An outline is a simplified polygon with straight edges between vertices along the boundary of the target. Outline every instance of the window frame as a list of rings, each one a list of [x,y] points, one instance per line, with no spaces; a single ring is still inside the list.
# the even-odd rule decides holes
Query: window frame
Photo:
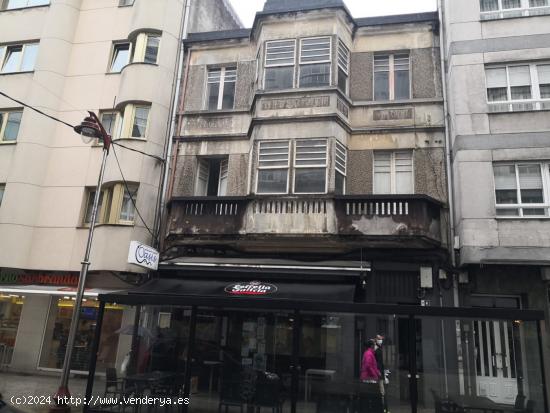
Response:
[[[7,183],[4,182],[0,183],[0,207],[1,207],[3,202],[3,198],[5,197],[6,188],[6,184]]]
[[[516,62],[494,65],[486,65],[484,69],[485,81],[486,101],[490,111],[501,112],[506,106],[507,112],[529,111],[533,111],[550,109],[550,98],[542,98],[541,94],[539,74],[538,70],[539,66],[550,66],[550,61],[540,61],[532,62]],[[510,68],[528,66],[529,70],[531,91],[531,99],[512,99],[510,77]],[[494,69],[505,69],[506,73],[506,78],[507,100],[497,101],[489,101],[489,89],[495,89],[488,87],[488,71]],[[528,105],[532,104],[531,109],[527,106],[514,108],[514,105]]]
[[[206,67],[206,84],[204,100],[204,106],[205,110],[211,111],[215,111],[232,110],[235,108],[236,86],[237,85],[238,67],[236,63],[235,66],[230,65],[219,67]],[[209,104],[210,88],[209,84],[213,84],[216,82],[210,82],[209,77],[209,72],[219,70],[220,70],[219,84],[218,95],[218,99],[216,109],[210,109]],[[231,108],[223,108],[223,99],[225,87],[226,79],[226,70],[234,70],[234,80],[229,80],[228,83],[234,83],[235,85],[233,96],[233,100]]]
[[[550,219],[550,161],[515,161],[513,162],[493,162],[493,193],[495,209],[495,219]],[[519,167],[528,165],[538,165],[540,169],[542,185],[543,203],[528,203],[520,202],[522,198],[519,174]],[[499,204],[497,201],[496,190],[497,192],[496,181],[494,166],[514,166],[516,187],[516,198],[518,202],[515,204]],[[545,209],[545,215],[524,215],[524,209]],[[498,215],[498,210],[516,210],[519,215]]]
[[[124,40],[122,41],[117,41],[112,43],[110,58],[109,60],[108,73],[121,73],[123,69],[131,63],[132,63],[133,45],[132,41]],[[120,70],[116,71],[112,69],[117,55],[117,47],[124,45],[128,45],[128,58],[125,64],[121,66]]]
[[[15,109],[6,109],[4,110],[0,109],[0,114],[4,115],[0,120],[0,144],[15,144],[19,136],[19,132],[21,127],[23,112],[23,108],[19,108]],[[21,117],[19,121],[19,124],[16,137],[12,140],[5,140],[5,132],[9,118],[11,113],[21,113]]]
[[[159,55],[160,55],[162,33],[144,32],[139,32],[136,36],[130,43],[132,48],[129,59],[131,63],[140,63],[156,65],[158,64]],[[158,39],[158,45],[156,54],[156,58],[154,62],[149,62],[145,60],[147,53],[147,49],[148,43],[150,38],[154,38]]]
[[[399,101],[406,101],[412,99],[412,85],[413,83],[411,65],[411,58],[410,50],[405,51],[385,52],[377,52],[373,54],[373,72],[372,89],[373,93],[372,98],[374,102]],[[395,99],[395,56],[400,55],[405,55],[406,53],[408,60],[408,98],[404,99]],[[376,79],[376,73],[375,63],[376,57],[388,57],[388,100],[377,100],[375,95]]]
[[[218,183],[215,197],[222,197],[227,196],[227,185],[229,173],[228,163],[229,165],[229,155],[219,157],[217,156],[196,156],[197,160],[196,173],[193,194],[198,197],[208,196],[208,187],[210,179],[211,169],[211,160],[219,160]],[[201,175],[201,168],[206,165],[206,179],[204,180]],[[225,186],[222,192],[222,183],[225,179]],[[200,185],[202,187],[201,181],[204,181],[204,187],[205,188],[199,188]],[[200,191],[199,189],[205,189]]]
[[[265,41],[264,45],[265,49],[264,53],[263,82],[263,90],[289,90],[286,88],[266,89],[266,76],[268,67],[269,68],[292,67],[292,84],[291,89],[295,88],[297,83],[296,74],[297,57],[298,39],[294,38],[290,38],[286,39],[282,39],[272,40]],[[268,45],[274,43],[290,42],[291,40],[294,44],[293,55],[293,63],[273,64],[268,64],[267,60],[268,54]]]
[[[131,226],[135,226],[136,211],[134,207],[134,220],[125,220],[120,218],[126,190],[125,182],[114,182],[103,186],[101,190],[99,210],[97,214],[96,225],[110,225]],[[94,195],[98,187],[93,186],[85,188],[85,200],[81,220],[82,226],[89,227],[91,223],[87,221],[87,213],[90,206],[94,200]],[[136,205],[140,187],[139,183],[131,182],[127,182],[130,189],[135,188],[135,201]]]
[[[336,61],[337,59],[336,71],[337,69],[337,78],[336,85],[339,90],[341,90],[339,86],[339,77],[340,75],[339,70],[342,69],[346,76],[346,82],[345,89],[346,90],[342,91],[345,95],[349,95],[349,71],[351,56],[350,50],[344,42],[340,39],[338,39],[337,54]],[[341,50],[345,51],[344,56],[341,55]],[[345,60],[345,68],[342,61]]]
[[[292,139],[275,139],[273,140],[263,140],[259,141],[258,145],[257,154],[257,164],[256,168],[255,193],[258,195],[285,195],[289,193],[289,189],[291,176],[290,172],[291,166],[290,161],[291,157],[292,143]],[[282,142],[286,142],[288,145],[287,162],[286,166],[279,165],[275,166],[261,166],[260,156],[261,150],[261,145],[264,143],[279,143]],[[271,170],[281,170],[286,169],[287,178],[286,181],[286,188],[285,192],[258,192],[259,180],[259,174],[260,170]]]
[[[373,151],[373,167],[372,184],[373,182],[372,190],[374,195],[408,195],[415,194],[415,159],[414,155],[415,153],[414,149],[399,149],[393,150],[377,150]],[[411,154],[411,180],[412,186],[410,194],[404,193],[397,193],[396,188],[396,172],[395,155],[399,152],[407,152]],[[390,162],[390,191],[387,193],[378,193],[376,190],[376,178],[375,159],[376,153],[391,153]]]
[[[298,60],[297,58],[298,68],[297,79],[295,79],[295,87],[300,88],[305,88],[328,87],[332,86],[333,64],[333,58],[332,54],[333,48],[333,37],[329,35],[325,36],[319,36],[299,38],[298,49]],[[328,80],[328,84],[324,85],[316,86],[302,86],[300,80],[301,79],[302,65],[320,65],[322,64],[328,64],[329,68]],[[322,60],[310,62],[302,62],[302,52],[303,42],[307,40],[315,40],[318,39],[329,39],[328,60]]]
[[[292,180],[292,194],[297,195],[304,195],[327,194],[328,190],[329,152],[329,142],[328,138],[298,138],[293,140],[293,147]],[[325,173],[325,181],[324,192],[296,192],[296,170],[320,169],[324,167]],[[323,140],[325,144],[325,160],[324,164],[302,165],[297,165],[298,145],[299,142],[320,141]]]
[[[343,181],[344,183],[341,196],[346,194],[347,186],[347,180],[348,158],[348,148],[343,144],[337,140],[335,140],[334,153],[334,168],[335,174],[334,183],[334,191],[336,194],[336,176],[339,172],[343,177]],[[340,156],[338,150],[342,151],[343,157],[343,163],[339,161]]]
[[[134,5],[135,0],[119,0],[118,8],[119,7],[129,7]]]
[[[0,75],[3,75],[19,73],[31,73],[35,71],[38,54],[38,50],[37,50],[35,58],[31,70],[21,70],[23,63],[25,59],[25,55],[26,49],[30,46],[39,47],[40,42],[26,42],[24,43],[4,44],[0,44]],[[17,70],[9,71],[4,71],[4,67],[6,64],[6,58],[8,55],[10,48],[17,48],[21,46],[21,55],[19,58],[17,65]]]
[[[109,114],[114,115],[115,119],[114,120],[114,124],[112,127],[112,132],[110,135],[112,140],[116,140],[121,139],[122,131],[123,117],[120,111],[113,109],[107,109],[103,110],[99,110],[99,119],[102,125],[105,129],[108,134],[109,132],[103,123],[103,116]],[[99,140],[96,141],[100,143]]]
[[[520,6],[512,8],[503,8],[503,0],[497,0],[498,4],[498,9],[485,11],[482,10],[482,0],[479,0],[480,16],[482,21],[485,20],[490,20],[510,18],[535,16],[540,15],[550,14],[550,0],[545,0],[546,4],[542,6],[531,6],[530,0],[520,0]]]
[[[28,3],[34,0],[26,0],[27,4],[27,5],[19,7],[8,8],[8,7],[10,0],[0,0],[0,11],[18,10],[30,8],[37,7],[49,6],[51,4],[50,0],[46,0],[41,4],[35,4],[29,5]]]

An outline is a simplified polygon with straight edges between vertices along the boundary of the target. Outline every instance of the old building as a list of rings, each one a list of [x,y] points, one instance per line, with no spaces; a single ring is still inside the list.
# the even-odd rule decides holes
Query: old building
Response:
[[[162,158],[169,135],[171,103],[174,96],[180,41],[186,20],[190,31],[235,28],[241,26],[225,1],[135,0],[5,0],[0,2],[0,91],[63,121],[77,126],[90,109],[98,113],[104,126],[118,144]],[[70,318],[90,221],[91,205],[101,162],[101,145],[83,142],[72,129],[0,95],[0,367],[16,371],[57,370],[62,364]],[[78,333],[73,368],[80,371],[88,370],[92,326],[96,323],[98,303],[93,298],[101,292],[128,287],[143,275],[144,270],[127,263],[128,249],[131,240],[154,244],[155,214],[164,165],[155,159],[115,145],[109,157],[91,260],[91,271]],[[117,304],[106,311],[106,331],[110,334],[129,322],[130,313]],[[120,364],[128,350],[123,343],[128,338],[120,334],[121,346],[116,341],[102,357],[103,362]]]
[[[461,306],[524,308],[545,311],[548,329],[548,291],[550,247],[550,203],[550,143],[548,110],[550,106],[550,50],[549,45],[550,5],[549,1],[514,1],[469,0],[444,2],[448,95],[456,219],[456,246],[459,258],[457,264],[461,272]],[[486,366],[477,372],[479,387],[467,391],[486,393],[494,400],[511,403],[523,384],[517,380],[514,371],[516,362],[508,358],[511,342],[508,338],[515,333],[510,322],[480,324],[473,332],[482,337],[490,350],[477,355],[477,362]],[[548,368],[549,343],[547,334],[543,334],[546,372]]]

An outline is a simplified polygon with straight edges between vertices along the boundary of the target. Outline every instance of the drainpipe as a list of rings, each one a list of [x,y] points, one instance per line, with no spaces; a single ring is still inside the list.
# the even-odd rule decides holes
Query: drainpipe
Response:
[[[187,37],[189,22],[190,9],[192,0],[186,0],[185,3],[178,41],[179,45],[176,58],[175,77],[172,88],[170,108],[170,117],[168,121],[167,133],[165,141],[164,154],[165,163],[164,163],[161,175],[161,184],[159,188],[158,202],[156,207],[155,220],[155,233],[158,237],[155,241],[155,247],[159,248],[162,244],[161,235],[162,224],[165,213],[168,178],[170,170],[171,160],[170,156],[172,151],[173,142],[173,138],[176,128],[176,124],[180,95],[180,87],[181,83],[184,58],[184,48],[183,39]]]
[[[438,0],[437,4],[440,34],[439,38],[440,44],[440,57],[442,88],[444,117],[445,137],[445,151],[447,175],[447,182],[449,213],[449,245],[448,245],[453,271],[457,264],[454,250],[455,230],[455,220],[453,184],[452,154],[450,132],[446,72],[446,35],[443,13],[443,0]],[[465,387],[464,382],[464,375],[462,343],[462,334],[460,320],[455,320],[455,329],[457,349],[457,357],[459,376],[459,384],[460,394],[464,394]],[[459,295],[457,278],[456,274],[452,274],[453,302],[453,307],[459,307]],[[440,300],[442,306],[443,304],[443,295],[440,287]],[[443,322],[442,320],[442,334],[445,334]],[[448,394],[448,384],[446,380],[446,391]],[[444,355],[447,350],[444,348]],[[469,375],[469,371],[465,373]]]

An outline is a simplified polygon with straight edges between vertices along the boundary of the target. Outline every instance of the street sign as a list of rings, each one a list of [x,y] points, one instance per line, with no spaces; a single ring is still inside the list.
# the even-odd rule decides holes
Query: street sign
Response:
[[[137,241],[131,241],[129,250],[128,259],[128,263],[135,264],[142,267],[154,270],[158,269],[159,256],[159,252],[153,248]]]

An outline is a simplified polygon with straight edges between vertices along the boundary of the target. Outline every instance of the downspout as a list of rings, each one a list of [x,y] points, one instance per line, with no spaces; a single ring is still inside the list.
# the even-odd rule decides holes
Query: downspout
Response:
[[[180,89],[184,57],[184,46],[183,39],[187,37],[188,28],[191,3],[192,0],[186,0],[184,8],[178,41],[179,45],[176,58],[175,68],[175,79],[172,86],[171,101],[169,110],[170,114],[170,118],[168,119],[167,132],[164,149],[164,163],[161,175],[161,184],[159,188],[158,202],[156,207],[155,220],[155,233],[157,237],[155,241],[155,247],[160,248],[162,244],[161,230],[165,214],[168,179],[171,164],[170,160],[173,144],[173,137],[175,132],[180,95]]]
[[[443,4],[442,0],[437,0],[439,27],[440,33],[439,37],[440,45],[440,60],[443,102],[445,135],[445,152],[447,175],[447,183],[449,214],[449,245],[448,245],[453,271],[456,267],[456,260],[454,248],[455,236],[455,224],[454,195],[453,191],[454,185],[454,176],[452,166],[452,155],[448,105],[447,82],[446,75],[447,71],[446,58],[446,34],[443,13]],[[460,321],[456,319],[455,327],[457,350],[457,357],[459,377],[459,384],[460,394],[465,394],[464,373],[464,367],[462,345],[462,331]],[[459,307],[459,295],[457,278],[457,274],[452,274],[453,302],[453,307]],[[440,286],[440,305],[443,306],[443,295]],[[446,389],[448,395],[448,382],[446,377],[445,383]],[[442,322],[442,334],[445,335],[443,320]],[[445,356],[447,348],[442,348]],[[469,376],[469,371],[465,373]]]

